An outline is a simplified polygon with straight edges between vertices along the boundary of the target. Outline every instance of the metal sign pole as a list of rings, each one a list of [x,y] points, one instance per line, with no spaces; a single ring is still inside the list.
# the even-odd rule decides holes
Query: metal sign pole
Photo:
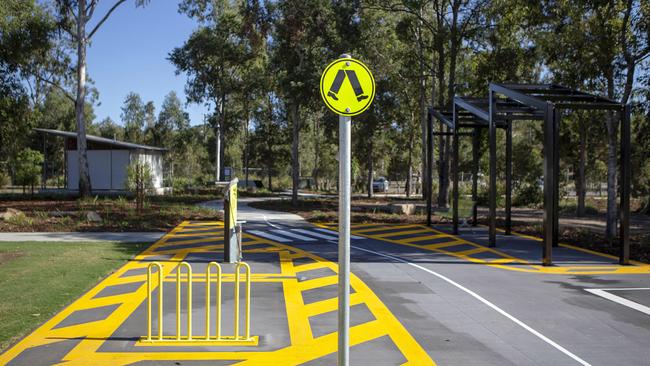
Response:
[[[350,211],[351,189],[351,117],[339,115],[339,168],[339,239],[338,258],[339,262],[338,285],[338,366],[349,366],[349,299],[350,277]]]
[[[320,94],[327,107],[339,115],[339,237],[338,258],[339,262],[338,271],[338,351],[337,360],[338,366],[349,366],[350,276],[350,223],[351,189],[351,116],[360,114],[369,107],[375,96],[375,83],[371,72],[363,63],[347,54],[342,54],[339,58],[328,65],[321,75],[320,88]]]

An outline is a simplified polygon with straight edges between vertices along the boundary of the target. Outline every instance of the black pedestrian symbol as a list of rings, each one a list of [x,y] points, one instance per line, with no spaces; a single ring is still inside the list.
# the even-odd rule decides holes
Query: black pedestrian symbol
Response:
[[[363,90],[360,84],[355,71],[353,70],[346,70],[340,69],[337,73],[328,93],[327,96],[337,101],[339,100],[337,95],[343,82],[347,76],[352,86],[355,93],[356,97],[359,102],[368,98],[368,96],[364,94]]]

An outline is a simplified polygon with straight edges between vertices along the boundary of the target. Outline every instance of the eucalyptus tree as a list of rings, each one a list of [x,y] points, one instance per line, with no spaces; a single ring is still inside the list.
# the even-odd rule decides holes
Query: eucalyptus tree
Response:
[[[13,172],[17,155],[27,141],[31,129],[39,118],[33,106],[43,101],[36,94],[42,95],[30,78],[31,72],[48,60],[49,54],[52,50],[55,24],[42,5],[34,0],[5,0],[0,2],[0,162],[2,171],[7,168]]]
[[[79,177],[79,192],[81,196],[90,196],[92,191],[88,165],[86,135],[86,116],[84,112],[87,94],[87,48],[91,43],[94,36],[116,10],[128,0],[115,0],[109,8],[98,18],[96,22],[92,22],[99,4],[101,0],[55,0],[57,22],[63,32],[68,37],[61,43],[71,45],[72,51],[77,57],[76,62],[70,67],[75,73],[73,88],[74,92],[69,91],[66,85],[55,82],[51,83],[64,91],[75,104]],[[149,0],[134,0],[135,6],[140,7],[146,5]]]
[[[142,143],[144,138],[145,116],[145,106],[139,94],[131,92],[125,97],[123,108],[122,106],[121,118],[125,131],[124,136],[127,141],[135,143]]]
[[[183,46],[173,49],[169,56],[170,61],[176,66],[178,73],[183,72],[187,74],[186,93],[189,102],[198,103],[215,103],[215,118],[210,119],[215,135],[215,176],[217,180],[221,179],[221,167],[224,133],[228,127],[228,122],[232,125],[234,121],[228,121],[227,116],[232,114],[227,112],[228,103],[234,100],[236,94],[241,88],[241,75],[246,66],[245,61],[248,56],[249,45],[246,38],[242,34],[242,16],[240,11],[239,2],[224,0],[213,1],[205,0],[183,0],[179,7],[180,11],[195,19],[199,22],[199,28],[193,32]]]
[[[301,108],[318,100],[318,85],[323,66],[327,61],[332,59],[333,55],[329,51],[328,45],[336,36],[335,28],[331,26],[334,18],[330,1],[318,0],[307,2],[299,0],[286,0],[278,3],[278,16],[273,36],[273,66],[278,79],[279,91],[287,110],[287,115],[292,127],[291,167],[292,175],[292,204],[297,206],[300,174],[300,161],[299,152],[301,121]]]
[[[542,27],[550,28],[551,32],[558,34],[566,44],[572,45],[564,50],[553,52],[584,52],[586,57],[579,54],[565,58],[569,61],[563,65],[567,69],[573,69],[578,65],[581,72],[586,73],[592,90],[604,94],[611,99],[616,99],[623,103],[628,103],[638,85],[637,70],[650,55],[650,45],[648,41],[650,30],[650,3],[646,0],[627,0],[595,1],[583,0],[568,2],[543,2],[542,13],[544,20]],[[617,203],[617,177],[618,119],[612,112],[605,114],[605,121],[607,140],[607,211],[605,235],[611,244],[616,233]]]

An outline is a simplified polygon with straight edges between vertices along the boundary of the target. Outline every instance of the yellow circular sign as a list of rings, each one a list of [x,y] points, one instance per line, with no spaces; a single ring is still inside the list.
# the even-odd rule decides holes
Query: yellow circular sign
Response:
[[[367,109],[373,101],[375,94],[375,83],[373,77],[368,67],[358,60],[350,58],[340,58],[329,64],[322,74],[320,82],[320,93],[326,105],[332,110],[339,115],[352,116],[358,115]]]

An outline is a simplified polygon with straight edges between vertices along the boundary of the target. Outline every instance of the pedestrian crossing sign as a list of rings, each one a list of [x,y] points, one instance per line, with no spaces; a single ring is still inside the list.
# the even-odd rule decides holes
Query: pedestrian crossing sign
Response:
[[[349,116],[354,116],[363,112],[369,107],[373,100],[375,95],[375,84],[373,76],[368,67],[358,60],[351,58],[340,58],[329,64],[322,74],[320,82],[320,93],[325,103],[331,110],[340,115]]]

